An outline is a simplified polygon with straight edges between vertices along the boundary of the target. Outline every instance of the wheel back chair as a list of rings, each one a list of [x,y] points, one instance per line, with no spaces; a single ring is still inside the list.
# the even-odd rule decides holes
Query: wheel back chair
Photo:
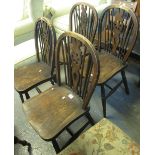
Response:
[[[129,90],[125,73],[125,69],[127,66],[127,61],[130,54],[131,53],[135,43],[137,37],[138,31],[138,24],[137,19],[133,11],[130,9],[126,7],[118,5],[111,5],[104,9],[102,12],[99,23],[99,32],[98,36],[99,44],[98,50],[100,66],[100,74],[98,82],[98,85],[101,86],[101,96],[102,100],[103,112],[104,117],[106,117],[106,102],[107,98],[111,96],[117,89],[123,83],[125,87],[126,94],[129,94]],[[121,73],[122,79],[119,83],[117,83],[114,87],[110,86],[108,81],[114,77],[117,73]],[[105,88],[106,86],[109,90],[109,91],[105,93]]]
[[[99,66],[98,57],[96,53],[95,48],[89,40],[83,36],[77,33],[68,31],[64,33],[59,37],[56,48],[56,58],[55,56],[56,64],[56,75],[57,83],[47,90],[36,96],[35,96],[24,102],[23,109],[28,120],[31,125],[42,138],[47,141],[52,141],[54,147],[57,153],[59,152],[72,142],[89,124],[94,124],[94,121],[89,113],[89,109],[88,105],[91,97],[95,88],[98,79],[99,73]],[[80,118],[86,116],[84,117],[88,120],[77,132],[73,132],[70,127],[71,124]],[[59,136],[63,131],[67,131],[72,137],[61,147],[57,140]],[[64,62],[62,65],[61,61],[62,57]],[[85,61],[87,60],[87,66],[85,62]]]
[[[91,5],[87,3],[83,2],[79,2],[72,6],[71,11],[70,9],[69,22],[69,27],[70,31],[73,31],[83,35],[93,43],[97,28],[98,24],[98,15],[96,9]]]
[[[25,65],[21,67],[18,67],[14,72],[15,88],[16,90],[19,94],[22,101],[23,102],[24,102],[24,98],[23,94],[25,94],[26,99],[30,98],[28,92],[34,88],[40,93],[41,92],[39,88],[37,86],[45,82],[50,81],[52,82],[50,83],[54,83],[55,77],[53,73],[54,71],[55,63],[54,59],[56,42],[56,35],[54,27],[52,25],[49,20],[43,17],[41,17],[36,21],[35,28],[35,37],[34,35],[35,43],[36,55],[37,61],[28,65]]]

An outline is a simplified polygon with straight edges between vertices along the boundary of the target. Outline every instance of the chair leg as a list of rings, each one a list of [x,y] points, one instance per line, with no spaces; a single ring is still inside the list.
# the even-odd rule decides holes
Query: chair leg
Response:
[[[121,72],[122,78],[124,85],[126,93],[127,94],[129,94],[129,90],[127,81],[126,77],[125,72],[123,69]]]
[[[24,101],[23,94],[21,93],[19,93],[20,98],[23,104]]]
[[[26,146],[27,144],[28,148],[29,155],[32,155],[32,148],[30,143],[24,140],[20,140],[18,137],[14,136],[14,144],[20,144],[24,146]]]
[[[77,140],[75,139],[79,137],[79,136],[86,127],[90,124],[89,121],[77,131],[65,144],[60,150],[60,151],[56,153],[58,153],[68,146],[70,144],[75,140]]]
[[[101,95],[102,103],[103,111],[103,115],[106,119],[106,100],[105,91],[104,84],[101,84]]]
[[[51,79],[51,84],[54,85],[54,81],[52,80]]]
[[[95,122],[89,112],[88,113],[87,111],[86,116],[92,126],[95,125]]]
[[[50,80],[52,85],[54,85],[56,82],[56,75],[53,75],[52,79]]]
[[[59,153],[61,150],[55,138],[53,140],[52,138],[52,143],[54,148],[55,148],[56,153]]]
[[[26,99],[29,99],[30,97],[28,93],[29,92],[25,92]]]
[[[19,95],[21,99],[22,103],[24,103],[24,100],[23,93],[20,93],[19,91]],[[26,99],[29,99],[30,97],[28,93],[29,92],[25,92]]]
[[[66,129],[68,133],[72,136],[75,135],[73,133],[69,128],[68,126]]]

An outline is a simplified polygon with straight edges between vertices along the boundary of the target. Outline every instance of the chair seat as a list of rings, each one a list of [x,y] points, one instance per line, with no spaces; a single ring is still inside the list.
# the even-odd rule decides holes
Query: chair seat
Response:
[[[14,74],[14,79],[15,89],[19,92],[25,91],[26,90],[39,83],[42,81],[47,80],[51,78],[51,67],[48,65],[42,62],[36,62],[38,63],[34,63],[29,65],[23,66],[19,68],[15,69]]]
[[[95,125],[82,134],[71,144],[61,152],[60,151],[59,155],[74,155],[72,154],[79,155],[89,155],[93,154],[95,155],[99,154],[108,155],[138,155],[140,154],[140,150],[139,146],[140,145],[135,142],[125,133],[118,127],[107,119],[102,119]]]
[[[36,131],[42,138],[47,140],[52,138],[55,136],[67,125],[76,118],[85,112],[82,108],[83,103],[80,97],[79,97],[75,94],[67,87],[60,87],[56,85],[42,93],[26,101],[23,105],[23,109],[27,118],[29,122]]]
[[[109,53],[102,51],[103,52],[99,53],[100,71],[99,80],[98,79],[98,84],[101,84],[105,82],[111,78],[117,73],[121,70],[126,67],[126,64],[123,64],[123,61],[119,59],[113,55]]]

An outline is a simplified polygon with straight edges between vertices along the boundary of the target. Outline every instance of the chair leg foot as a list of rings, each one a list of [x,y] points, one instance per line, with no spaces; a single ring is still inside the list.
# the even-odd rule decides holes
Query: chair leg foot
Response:
[[[19,93],[20,98],[22,102],[23,104],[24,102],[24,98],[22,93]]]
[[[105,89],[103,83],[101,86],[101,95],[102,103],[103,111],[103,115],[106,119],[106,102]]]
[[[61,150],[55,138],[53,140],[52,138],[52,143],[54,148],[55,148],[56,153],[59,153]]]
[[[25,140],[20,140],[18,137],[14,136],[14,144],[20,144],[24,146],[28,146],[28,149],[29,155],[32,155],[32,148],[30,143]]]
[[[126,93],[127,94],[129,94],[129,90],[127,80],[125,73],[125,71],[123,69],[121,72],[122,78],[124,85]]]
[[[23,93],[19,92],[18,92],[21,100],[22,102],[23,104],[24,102],[24,100]],[[28,93],[29,92],[25,92],[24,94],[25,94],[26,99],[29,99],[30,97]]]
[[[92,126],[95,125],[95,122],[89,112],[88,113],[87,111],[86,116]]]
[[[56,79],[56,75],[53,75],[52,79],[50,80],[52,85],[53,85],[57,82]]]
[[[54,81],[52,80],[51,79],[51,84],[54,85]]]
[[[29,92],[25,92],[26,99],[29,99],[30,97],[28,93]]]

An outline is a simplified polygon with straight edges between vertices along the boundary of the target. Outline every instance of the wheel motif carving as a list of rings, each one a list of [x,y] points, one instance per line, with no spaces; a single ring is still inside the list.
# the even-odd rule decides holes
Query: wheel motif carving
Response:
[[[81,19],[79,19],[80,24],[79,24],[81,32],[80,33],[84,35],[86,35],[87,19],[87,17],[86,8],[82,5]]]
[[[46,25],[42,25],[43,27],[42,26],[41,40],[42,44],[41,42],[42,46],[41,44],[42,47],[40,47],[44,50],[42,51],[43,53],[44,56],[45,54],[46,62],[48,57],[49,57],[49,53],[50,47],[48,42],[49,38],[48,40],[49,33],[48,35],[48,29],[44,26]]]
[[[124,26],[123,19],[120,13],[117,13],[115,16],[115,22],[114,20],[113,25],[112,40],[112,44],[113,46],[112,51],[113,53],[116,52],[119,42],[120,38],[120,35],[122,31]]]
[[[75,41],[74,39],[71,45],[70,44],[71,52],[71,61],[72,59],[71,63],[72,67],[72,72],[73,86],[73,90],[76,91],[77,91],[78,84],[80,75],[80,71],[81,59],[81,52],[82,54],[80,47],[80,42],[75,42]]]

